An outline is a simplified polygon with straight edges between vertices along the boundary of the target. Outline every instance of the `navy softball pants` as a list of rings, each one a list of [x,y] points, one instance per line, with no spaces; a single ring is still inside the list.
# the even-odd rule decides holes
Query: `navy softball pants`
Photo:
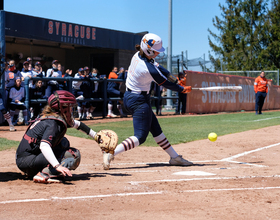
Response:
[[[150,131],[154,138],[155,137],[161,134],[162,130],[156,117],[152,110],[150,99],[150,95],[142,93],[143,94],[137,94],[130,91],[126,91],[124,95],[124,106],[129,113],[132,114],[133,118],[134,135],[138,138],[140,144],[144,143]]]

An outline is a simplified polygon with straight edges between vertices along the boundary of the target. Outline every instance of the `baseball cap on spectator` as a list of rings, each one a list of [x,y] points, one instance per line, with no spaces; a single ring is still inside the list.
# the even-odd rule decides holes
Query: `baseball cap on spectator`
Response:
[[[52,64],[57,63],[58,63],[58,60],[54,60],[53,59]]]
[[[85,70],[83,68],[79,68],[78,72],[81,72]]]
[[[86,71],[84,70],[89,70],[89,69],[86,65],[86,68],[85,66],[83,70]]]
[[[19,76],[15,78],[15,80],[20,79],[21,81],[21,76],[20,78]]]
[[[29,62],[27,61],[26,61],[22,64],[24,65],[28,64],[29,66]]]
[[[38,66],[42,64],[38,61],[38,62],[35,63],[35,66]]]
[[[32,58],[27,58],[28,63],[30,61],[32,61]]]

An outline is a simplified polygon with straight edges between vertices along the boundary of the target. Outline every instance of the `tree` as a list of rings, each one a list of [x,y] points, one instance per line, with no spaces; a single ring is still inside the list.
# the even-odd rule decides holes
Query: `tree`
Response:
[[[271,69],[279,69],[280,67],[279,58],[280,60],[280,1],[278,0],[272,0],[271,5],[272,6],[270,11],[269,12],[269,19],[268,42],[267,49],[263,51],[262,56],[264,56],[269,62],[270,60],[269,66],[270,64]]]
[[[226,6],[219,5],[222,17],[221,20],[217,15],[213,20],[213,24],[217,29],[219,33],[217,34],[209,29],[207,30],[218,44],[215,44],[208,35],[209,44],[215,54],[216,55],[208,54],[214,66],[215,70],[220,69],[222,59],[224,69],[232,71],[249,70],[260,70],[264,68],[265,61],[258,56],[261,54],[262,50],[266,48],[268,43],[267,32],[268,28],[267,15],[267,4],[268,0],[226,0]]]

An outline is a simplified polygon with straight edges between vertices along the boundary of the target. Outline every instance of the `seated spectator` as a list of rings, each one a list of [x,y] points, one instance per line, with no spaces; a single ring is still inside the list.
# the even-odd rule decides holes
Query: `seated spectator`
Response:
[[[27,57],[27,61],[29,64],[29,65],[28,69],[32,71],[33,68],[32,59],[31,57]]]
[[[10,106],[10,111],[11,119],[13,122],[13,118],[19,113],[19,110],[22,110],[23,114],[24,121],[25,125],[28,125],[27,118],[27,109],[24,102],[25,100],[25,92],[24,87],[20,86],[22,82],[21,77],[17,77],[16,80],[15,86],[10,89],[9,97],[10,101],[9,108]]]
[[[33,78],[34,76],[37,77],[45,77],[46,75],[42,68],[42,66],[40,62],[38,62],[40,61],[36,62],[33,71],[32,69],[33,73]]]
[[[46,77],[60,77],[61,79],[62,75],[61,73],[58,69],[58,62],[57,60],[53,60],[52,63],[52,68],[51,68],[47,70]],[[48,98],[52,93],[53,95],[54,91],[59,90],[59,84],[58,82],[54,80],[51,80],[47,82],[47,86],[45,94]]]
[[[107,89],[107,91],[109,98],[114,97],[123,97],[123,95],[119,90],[119,83],[117,82],[108,82]],[[113,101],[109,101],[108,106],[108,113],[107,117],[110,118],[114,118],[118,116],[113,113]],[[117,67],[114,67],[110,73],[108,79],[116,79],[118,78],[118,74]],[[121,117],[126,117],[122,110],[121,104],[118,100],[117,102],[117,109],[119,110]]]
[[[33,76],[33,72],[30,70],[29,69],[29,62],[27,61],[26,60],[23,64],[23,70],[21,71],[22,77],[22,81],[23,81],[27,78],[31,78]],[[33,81],[31,80],[29,80],[29,88],[33,88]]]
[[[31,89],[30,90],[30,99],[45,99],[47,100],[45,95],[45,91],[42,86],[42,80],[38,80],[37,82],[36,80],[35,87]],[[45,103],[32,103],[31,105],[30,112],[31,116],[31,120],[33,120],[37,118],[41,112],[41,111],[45,105]]]
[[[8,93],[13,86],[15,85],[15,81],[16,77],[22,77],[22,75],[20,71],[16,69],[15,62],[14,60],[10,60],[9,63],[9,67],[7,71],[5,73],[5,86],[7,98],[8,98]]]

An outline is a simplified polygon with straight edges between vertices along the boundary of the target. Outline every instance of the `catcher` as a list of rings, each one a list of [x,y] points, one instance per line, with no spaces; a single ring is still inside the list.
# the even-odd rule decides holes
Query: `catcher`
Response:
[[[97,133],[81,122],[73,119],[71,114],[72,108],[76,103],[76,98],[72,93],[62,90],[58,90],[48,98],[48,103],[44,108],[40,118],[38,118],[31,124],[30,124],[21,141],[16,152],[16,163],[19,169],[25,173],[30,177],[33,177],[33,181],[37,183],[61,183],[65,176],[72,176],[71,171],[69,170],[74,170],[79,166],[81,158],[80,151],[77,149],[71,147],[68,139],[64,137],[68,127],[73,127],[84,132],[93,138],[100,146],[104,152],[114,152],[114,148],[116,147],[118,140],[116,133],[110,130],[102,130]]]

